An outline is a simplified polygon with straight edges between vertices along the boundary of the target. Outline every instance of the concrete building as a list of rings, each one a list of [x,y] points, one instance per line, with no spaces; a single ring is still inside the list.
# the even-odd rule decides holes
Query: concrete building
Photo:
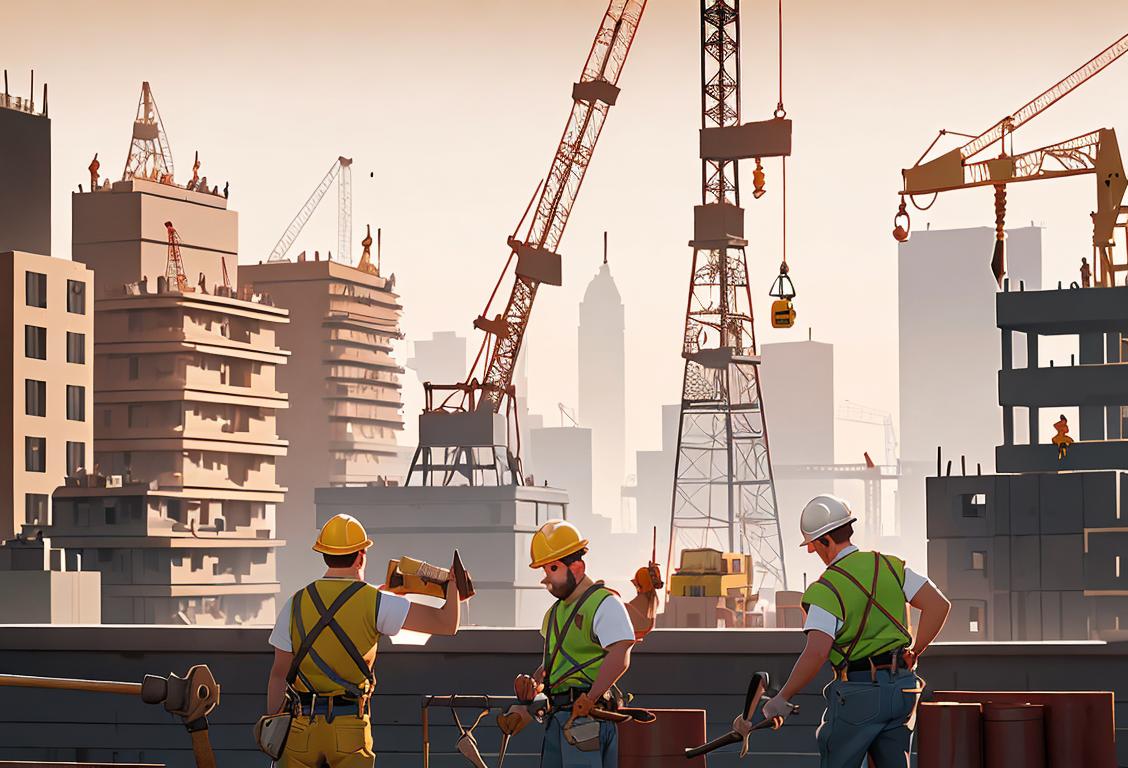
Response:
[[[580,425],[592,430],[592,507],[595,514],[614,520],[621,525],[621,490],[625,477],[626,394],[625,379],[625,329],[624,308],[620,294],[611,273],[605,254],[603,263],[587,287],[579,308],[578,345],[578,417]]]
[[[643,533],[657,526],[659,536],[659,550],[665,551],[671,523],[671,509],[680,409],[680,405],[666,405],[661,407],[661,442],[658,450],[636,451],[635,484],[623,486],[621,491],[629,510],[633,509],[632,527],[625,526],[625,530]]]
[[[949,473],[946,460],[927,481],[929,573],[954,604],[943,638],[953,640],[1086,640],[1128,629],[1128,569],[1128,517],[1120,503],[1128,484],[1128,443],[1124,439],[1123,407],[1128,403],[1128,391],[1121,334],[1128,326],[1128,287],[1005,292],[997,295],[998,326],[1002,332],[1002,369],[998,375],[1003,440],[996,450],[996,465],[1003,474]],[[1046,336],[1076,337],[1079,354],[1069,366],[1039,366],[1039,344]],[[1064,453],[1043,437],[1063,411],[1076,409],[1079,416],[1069,424],[1074,441]],[[1025,439],[1016,439],[1016,415],[1026,418]],[[1021,363],[1016,353],[1024,346]],[[1016,345],[1016,333],[1025,339]]]
[[[101,624],[100,573],[69,567],[65,550],[52,546],[50,539],[40,537],[31,539],[21,536],[0,545],[0,614],[3,624]]]
[[[0,488],[4,489],[0,518],[0,540],[12,540],[25,524],[44,526],[51,520],[50,495],[72,473],[93,467],[94,344],[92,295],[93,275],[83,264],[15,250],[0,254],[0,296],[6,297],[0,309],[0,337],[7,339],[9,354],[0,358],[0,397],[12,407],[0,409]]]
[[[554,488],[523,486],[468,486],[374,487],[319,488],[316,492],[318,526],[337,513],[348,513],[362,522],[374,544],[368,551],[369,579],[380,582],[390,560],[406,555],[443,567],[449,566],[456,547],[473,578],[477,594],[464,609],[464,624],[501,627],[539,627],[552,598],[539,582],[543,575],[528,567],[531,538],[539,526],[551,518],[569,518],[567,492]],[[303,547],[306,558],[316,562],[320,558]]]
[[[413,356],[407,360],[406,366],[415,372],[420,388],[424,382],[443,383],[451,383],[464,380],[467,370],[467,339],[452,331],[433,332],[431,338],[413,342]]]
[[[277,436],[276,413],[287,406],[286,396],[277,390],[275,370],[289,355],[276,344],[275,329],[288,322],[288,312],[243,292],[243,300],[222,293],[224,269],[236,278],[237,214],[227,209],[225,197],[133,178],[73,197],[74,259],[95,268],[94,413],[94,461],[99,471],[86,477],[72,477],[54,495],[57,513],[49,532],[53,540],[102,573],[102,619],[114,623],[251,623],[272,621],[275,613],[275,510],[285,490],[276,480],[274,460],[286,452],[286,442]],[[197,290],[183,293],[164,281],[169,249],[164,221],[172,221],[182,238],[181,251],[186,273],[199,276]]]
[[[0,252],[15,250],[47,255],[51,254],[51,144],[50,121],[46,113],[46,104],[39,104],[41,111],[37,111],[34,99],[0,93]]]
[[[923,540],[925,513],[925,478],[933,469],[938,445],[947,453],[965,456],[969,465],[990,473],[994,468],[994,446],[1002,441],[1000,412],[996,391],[998,343],[995,327],[995,296],[998,288],[988,266],[995,236],[990,226],[964,229],[915,231],[910,240],[898,246],[899,413],[902,477],[898,485],[901,526],[908,547],[904,555],[916,563],[924,553],[912,547]],[[1042,280],[1041,229],[1033,226],[1007,230],[1008,273],[1013,287],[1023,282],[1028,290],[1039,290]]]
[[[800,549],[799,516],[805,504],[816,495],[834,491],[834,480],[789,476],[788,468],[830,467],[835,462],[834,348],[832,344],[808,341],[763,344],[760,348],[762,362],[760,368],[776,494],[788,572],[794,576],[810,569],[806,553]]]
[[[278,553],[279,572],[284,593],[290,594],[320,575],[323,564],[309,557],[307,544],[316,537],[314,489],[325,486],[361,485],[394,479],[400,483],[407,470],[397,455],[397,436],[403,428],[401,378],[404,371],[393,358],[393,344],[402,338],[399,326],[401,311],[393,280],[339,262],[300,260],[294,264],[287,261],[244,266],[241,271],[242,283],[269,294],[275,304],[290,310],[290,324],[278,327],[278,344],[291,353],[290,362],[278,371],[277,387],[289,397],[289,408],[278,415],[278,433],[289,445],[287,454],[277,459],[278,472],[287,485],[286,499],[278,508],[278,536],[295,544]]]

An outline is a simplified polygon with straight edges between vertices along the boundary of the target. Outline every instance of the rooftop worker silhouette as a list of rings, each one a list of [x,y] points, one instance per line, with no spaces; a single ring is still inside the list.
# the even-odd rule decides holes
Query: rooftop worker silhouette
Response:
[[[1081,283],[1081,287],[1086,288],[1091,287],[1091,268],[1085,257],[1082,256],[1080,269]]]
[[[917,660],[944,626],[951,604],[927,578],[908,569],[902,559],[877,552],[861,551],[851,543],[854,517],[845,499],[823,494],[810,501],[802,512],[800,526],[807,552],[816,553],[828,568],[804,593],[806,646],[779,694],[763,705],[764,718],[786,717],[792,709],[789,701],[812,681],[829,658],[836,677],[823,691],[828,705],[816,734],[822,768],[859,768],[867,754],[876,768],[907,768],[916,708],[924,683],[914,673]],[[921,611],[915,642],[908,627],[906,602]]]
[[[372,544],[359,520],[343,514],[332,517],[321,530],[313,549],[322,554],[327,566],[326,575],[296,593],[283,607],[269,639],[276,652],[269,679],[267,707],[271,714],[290,706],[295,714],[282,755],[277,762],[278,768],[373,768],[374,762],[369,706],[375,682],[373,671],[379,637],[406,629],[436,635],[454,635],[459,627],[460,611],[455,578],[446,585],[446,602],[440,609],[410,602],[404,597],[381,591],[364,581],[367,548]],[[294,667],[295,647],[299,663]]]
[[[631,648],[636,640],[636,628],[626,606],[618,595],[587,575],[583,558],[588,544],[574,525],[562,520],[549,520],[533,535],[530,568],[543,569],[545,575],[541,582],[557,600],[545,617],[542,627],[545,644],[542,666],[532,675],[520,675],[514,681],[518,700],[529,702],[541,691],[546,692],[551,704],[541,755],[541,768],[618,768],[618,749],[616,725],[605,721],[600,723],[598,749],[584,752],[569,742],[563,729],[572,717],[585,718],[597,704],[604,709],[615,709],[618,701],[612,686],[629,668]],[[641,593],[632,603],[649,599]]]
[[[1050,441],[1058,447],[1058,461],[1066,459],[1067,449],[1074,441],[1072,437],[1068,435],[1069,429],[1068,422],[1065,415],[1061,414],[1058,421],[1053,425],[1057,433]]]

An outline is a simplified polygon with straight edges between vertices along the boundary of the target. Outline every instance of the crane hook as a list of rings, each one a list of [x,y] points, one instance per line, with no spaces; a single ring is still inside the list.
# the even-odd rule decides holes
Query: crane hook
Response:
[[[769,295],[777,300],[772,303],[772,326],[776,328],[791,328],[794,324],[796,313],[791,301],[796,295],[795,287],[789,275],[789,268],[787,262],[783,261],[780,266],[779,274],[769,291]]]
[[[753,172],[753,185],[754,183],[753,198],[758,199],[765,194],[765,175],[760,157],[755,157],[755,168]]]
[[[908,240],[910,235],[911,221],[903,194],[894,220],[894,228],[892,233],[895,240],[900,243]],[[903,225],[901,223],[901,218],[905,219]]]

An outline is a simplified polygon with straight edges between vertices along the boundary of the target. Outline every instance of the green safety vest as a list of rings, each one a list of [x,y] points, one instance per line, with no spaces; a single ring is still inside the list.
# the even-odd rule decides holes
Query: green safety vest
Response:
[[[606,653],[594,635],[594,619],[600,605],[615,594],[600,582],[596,582],[572,604],[559,599],[546,614],[542,628],[545,641],[543,667],[545,671],[545,688],[551,694],[563,693],[572,688],[590,688],[594,682]]]
[[[829,657],[832,664],[837,667],[848,661],[863,659],[899,648],[911,642],[904,591],[905,565],[903,560],[876,552],[855,551],[829,566],[820,578],[809,586],[803,595],[802,601],[805,612],[811,605],[819,606],[843,622],[833,642]]]

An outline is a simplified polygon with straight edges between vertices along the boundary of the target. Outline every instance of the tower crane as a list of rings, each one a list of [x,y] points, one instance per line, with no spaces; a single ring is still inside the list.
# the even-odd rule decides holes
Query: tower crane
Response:
[[[837,418],[842,421],[858,423],[879,425],[883,427],[885,440],[885,463],[890,466],[896,466],[898,461],[897,456],[898,443],[891,413],[869,407],[850,401],[845,401],[838,409]]]
[[[170,291],[175,281],[176,290],[182,293],[194,292],[193,288],[189,286],[184,270],[180,250],[180,238],[171,221],[165,221],[168,237],[168,253],[165,277]]]
[[[417,477],[423,485],[448,484],[459,474],[471,484],[519,485],[523,483],[513,375],[539,285],[562,285],[562,261],[557,250],[610,107],[615,104],[619,93],[618,83],[647,0],[610,0],[578,80],[572,87],[573,106],[546,177],[531,200],[532,218],[523,240],[516,237],[527,214],[507,241],[509,257],[482,314],[472,324],[484,334],[476,359],[464,383],[445,385],[425,383],[425,410],[420,416],[420,444],[415,454],[407,482]],[[515,265],[511,289],[503,310],[491,316],[491,308],[511,265]],[[508,437],[515,435],[512,449]]]
[[[1113,257],[1114,231],[1122,214],[1128,213],[1122,202],[1128,186],[1114,129],[1099,129],[1039,149],[1013,154],[1013,135],[1016,130],[1049,108],[1128,52],[1127,33],[1060,81],[977,136],[959,134],[970,141],[925,163],[924,158],[947,131],[942,131],[912,168],[904,169],[900,204],[894,220],[894,236],[900,243],[908,239],[910,222],[905,200],[906,195],[915,204],[914,196],[989,185],[995,188],[996,238],[991,266],[1000,287],[1006,271],[1004,237],[1006,202],[1007,183],[1092,174],[1096,177],[1097,209],[1093,214],[1093,256],[1098,268],[1097,283],[1105,287],[1113,284],[1116,273],[1128,270],[1128,262],[1116,264]],[[997,142],[1000,150],[998,157],[984,160],[972,160]]]
[[[135,178],[151,179],[165,183],[172,183],[174,170],[171,152],[158,109],[152,94],[149,81],[143,83],[133,130],[131,144],[123,173],[123,181]]]
[[[339,177],[338,186],[338,253],[341,260],[348,264],[352,264],[352,214],[351,171],[352,159],[343,157],[337,158],[282,235],[268,258],[269,262],[283,261],[289,249],[310,218],[334,181]]]

